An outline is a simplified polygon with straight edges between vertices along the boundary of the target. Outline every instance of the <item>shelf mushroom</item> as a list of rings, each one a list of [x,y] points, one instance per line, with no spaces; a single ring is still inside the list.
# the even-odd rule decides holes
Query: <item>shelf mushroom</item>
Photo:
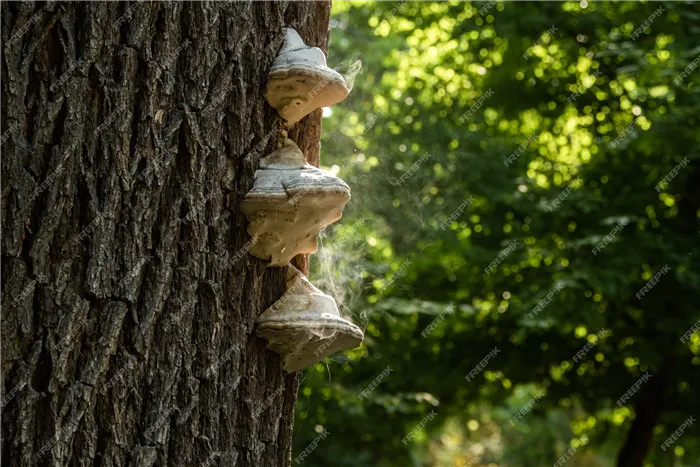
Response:
[[[282,369],[289,372],[300,370],[323,360],[333,353],[358,347],[363,341],[363,334],[359,327],[340,316],[335,300],[312,285],[298,269],[289,264],[287,272],[287,289],[284,295],[268,309],[258,317],[255,333],[268,341],[268,348],[282,356]]]
[[[296,31],[291,28],[284,28],[285,38],[284,43],[272,66],[264,95],[270,105],[277,110],[281,117],[287,121],[287,125],[291,125],[318,108],[329,106],[344,100],[352,89],[352,79],[346,80],[341,74],[327,66],[326,57],[321,49],[307,46]],[[351,68],[356,68],[355,75],[359,70],[362,62],[357,61]]]
[[[302,253],[314,253],[317,249],[317,235],[327,226],[340,219],[345,205],[350,200],[350,189],[344,181],[328,172],[306,163],[304,155],[295,143],[289,139],[285,139],[281,147],[262,159],[260,163],[260,169],[255,171],[253,188],[246,195],[241,207],[249,222],[248,231],[253,240],[249,251],[253,256],[270,261],[269,266],[286,266],[295,255]]]

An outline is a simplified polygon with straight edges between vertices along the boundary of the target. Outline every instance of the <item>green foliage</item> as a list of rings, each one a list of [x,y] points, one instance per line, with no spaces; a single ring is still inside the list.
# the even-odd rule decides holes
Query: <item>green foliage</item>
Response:
[[[642,409],[661,405],[647,465],[668,465],[669,454],[660,446],[690,415],[700,416],[700,332],[683,343],[680,338],[700,319],[700,274],[698,263],[700,231],[700,72],[697,68],[681,81],[676,78],[700,55],[700,7],[694,3],[570,2],[524,3],[404,2],[334,3],[330,65],[360,57],[364,67],[351,96],[324,120],[322,163],[337,169],[354,191],[343,220],[329,229],[312,261],[314,283],[337,298],[343,310],[366,330],[366,345],[306,371],[297,409],[295,453],[302,451],[324,427],[330,434],[304,462],[308,466],[470,465],[540,466],[555,463],[573,443],[582,443],[567,465],[613,465],[635,416]],[[700,459],[700,424],[689,426],[671,448],[683,466]],[[616,401],[647,372],[653,377],[621,408]],[[539,390],[545,392],[517,424],[508,423]],[[387,367],[391,370],[367,397],[359,396]],[[636,294],[664,267],[655,286],[640,299]],[[474,378],[464,379],[488,354],[494,355]],[[424,426],[410,442],[402,441],[421,421]],[[658,380],[663,394],[655,398],[650,389]],[[650,26],[635,35],[635,30],[654,14]],[[661,187],[657,184],[678,167],[676,175]]]

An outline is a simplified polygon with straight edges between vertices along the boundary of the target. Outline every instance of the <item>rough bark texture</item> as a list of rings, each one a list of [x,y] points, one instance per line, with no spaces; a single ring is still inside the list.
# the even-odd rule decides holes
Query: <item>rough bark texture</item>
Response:
[[[293,412],[299,378],[282,373],[278,359],[253,332],[256,316],[283,294],[285,273],[245,254],[247,221],[237,208],[250,187],[258,159],[273,147],[281,121],[262,96],[266,74],[278,49],[284,24],[295,27],[309,44],[327,49],[330,2],[273,2],[135,3],[106,3],[2,3],[2,308],[3,465],[282,466],[290,464]],[[305,118],[291,134],[313,164],[318,163],[320,113]]]

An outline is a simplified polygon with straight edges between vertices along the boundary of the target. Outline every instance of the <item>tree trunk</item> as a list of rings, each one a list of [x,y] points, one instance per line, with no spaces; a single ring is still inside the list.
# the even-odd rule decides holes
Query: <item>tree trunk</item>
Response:
[[[273,149],[282,122],[262,97],[267,72],[281,43],[283,25],[295,27],[308,44],[327,49],[330,2],[216,2],[66,3],[2,2],[2,309],[3,466],[112,466],[282,466],[290,464],[293,413],[298,385],[297,374],[283,375],[278,357],[252,334],[256,317],[284,293],[285,269],[266,269],[263,263],[247,254],[246,220],[237,207],[250,187],[259,157]],[[313,164],[318,164],[320,114],[318,110],[289,132]],[[297,257],[296,264],[304,268],[307,260]]]
[[[618,456],[617,467],[643,467],[645,459],[651,447],[653,436],[653,428],[658,423],[663,407],[663,398],[668,386],[668,369],[665,365],[661,370],[652,375],[651,379],[646,383],[646,387],[642,388],[634,407],[635,417],[628,432],[626,440]]]

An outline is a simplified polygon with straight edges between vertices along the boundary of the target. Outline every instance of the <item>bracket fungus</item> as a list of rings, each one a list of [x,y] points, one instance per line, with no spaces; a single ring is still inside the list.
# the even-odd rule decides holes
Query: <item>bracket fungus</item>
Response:
[[[260,160],[260,169],[255,171],[253,187],[246,195],[241,207],[249,222],[248,232],[254,241],[249,251],[253,256],[270,261],[269,266],[286,266],[295,255],[302,253],[314,253],[317,249],[317,235],[328,225],[340,219],[345,205],[350,200],[350,189],[344,181],[328,172],[306,163],[305,157],[297,145],[289,139],[285,139],[280,148]]]
[[[255,333],[268,341],[268,348],[281,356],[283,370],[290,372],[305,368],[321,361],[333,353],[358,347],[363,341],[363,334],[359,327],[340,316],[335,300],[312,285],[304,275],[290,264],[287,271],[287,289],[284,295],[268,309],[258,317]]]
[[[291,125],[318,108],[329,106],[344,100],[352,89],[352,80],[348,83],[341,74],[327,66],[326,57],[321,49],[307,46],[296,31],[291,28],[284,28],[285,39],[282,47],[272,66],[264,95],[270,105],[277,110],[281,117],[287,121],[287,125]]]

